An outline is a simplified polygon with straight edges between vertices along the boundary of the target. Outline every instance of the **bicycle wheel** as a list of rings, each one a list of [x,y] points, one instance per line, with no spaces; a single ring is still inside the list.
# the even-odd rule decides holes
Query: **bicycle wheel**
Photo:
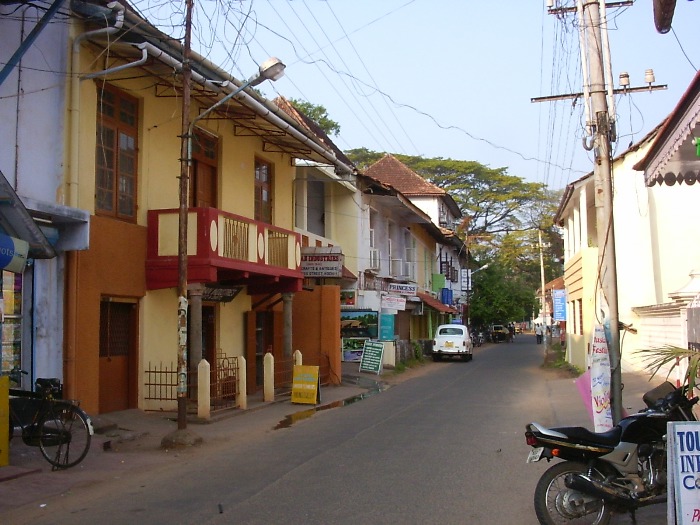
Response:
[[[78,406],[65,402],[54,402],[47,410],[39,425],[39,445],[42,453],[49,463],[53,464],[53,470],[66,469],[76,465],[85,458],[90,446],[92,431],[92,427],[88,417]]]

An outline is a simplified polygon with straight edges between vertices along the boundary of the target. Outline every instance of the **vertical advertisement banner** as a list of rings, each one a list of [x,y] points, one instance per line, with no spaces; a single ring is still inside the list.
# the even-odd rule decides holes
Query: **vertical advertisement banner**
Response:
[[[595,432],[603,432],[613,428],[613,421],[611,405],[611,373],[608,346],[603,325],[596,324],[594,330],[594,334],[592,348],[591,371],[591,403],[592,403]]]

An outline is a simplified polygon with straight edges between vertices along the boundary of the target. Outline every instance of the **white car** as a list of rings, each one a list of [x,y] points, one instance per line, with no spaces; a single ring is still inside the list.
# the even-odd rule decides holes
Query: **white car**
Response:
[[[440,361],[443,356],[460,357],[465,361],[471,360],[473,356],[473,346],[469,331],[467,326],[459,324],[448,324],[438,326],[433,342],[432,357],[434,361]]]

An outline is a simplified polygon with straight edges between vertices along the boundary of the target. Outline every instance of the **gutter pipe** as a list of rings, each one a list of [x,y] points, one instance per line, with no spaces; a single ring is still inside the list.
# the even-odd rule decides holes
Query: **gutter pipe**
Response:
[[[325,148],[297,129],[269,108],[243,90],[232,98],[239,100],[252,109],[260,116],[266,119],[276,126],[282,129],[326,159],[330,164],[334,165],[337,171],[341,173],[353,174],[354,170],[346,164],[337,159],[334,153]],[[147,49],[149,54],[154,57],[179,70],[183,67],[181,60],[148,42],[137,45],[142,49]],[[192,71],[192,77],[196,82],[213,91],[222,92],[222,88],[232,91],[239,88],[232,82],[224,81],[224,83],[209,80],[196,71]]]
[[[115,11],[117,16],[114,25],[86,32],[78,35],[74,38],[72,48],[71,79],[70,134],[70,160],[67,185],[67,205],[78,209],[78,176],[80,121],[80,77],[78,73],[80,54],[80,43],[84,40],[94,36],[112,34],[120,30],[123,25],[125,8],[118,1],[108,3],[107,7]]]

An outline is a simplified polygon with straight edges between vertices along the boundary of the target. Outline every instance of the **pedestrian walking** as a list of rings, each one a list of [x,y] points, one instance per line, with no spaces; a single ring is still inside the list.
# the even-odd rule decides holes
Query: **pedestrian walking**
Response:
[[[543,334],[541,325],[538,322],[535,327],[535,332],[537,345],[542,343],[542,338]]]

